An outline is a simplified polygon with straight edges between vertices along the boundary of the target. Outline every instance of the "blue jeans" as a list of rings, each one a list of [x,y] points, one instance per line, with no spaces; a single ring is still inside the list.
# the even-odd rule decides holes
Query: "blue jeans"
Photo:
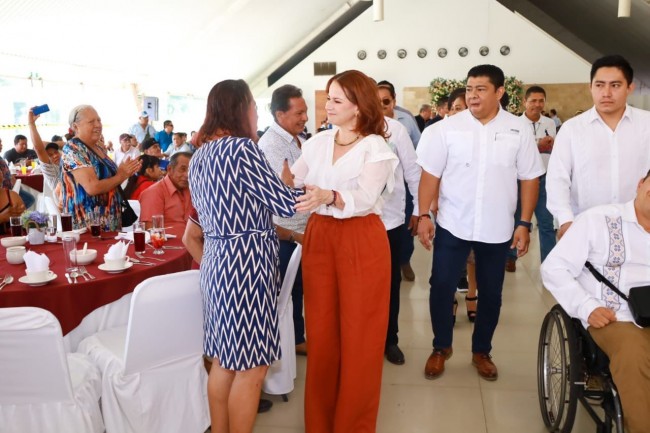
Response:
[[[19,195],[21,198],[24,204],[26,209],[28,209],[34,204],[35,200],[34,196],[29,193],[25,191],[21,188],[19,191]]]
[[[534,212],[537,222],[539,233],[540,253],[542,263],[556,244],[556,232],[553,223],[553,217],[546,207],[547,199],[545,185],[546,175],[542,175],[539,179],[539,194],[537,203]],[[521,217],[521,213],[520,200],[518,199],[515,217],[515,229],[517,223]],[[508,252],[510,257],[517,259],[517,249],[513,249]]]
[[[434,337],[432,346],[436,349],[444,349],[452,347],[453,339],[453,302],[455,297],[456,287],[471,248],[475,255],[477,285],[480,296],[472,339],[472,353],[491,353],[491,341],[499,319],[501,305],[506,256],[510,242],[495,244],[464,240],[456,237],[439,225],[437,225],[434,242],[432,270],[430,280],[430,292],[429,305]]]
[[[292,290],[293,316],[294,325],[295,343],[297,345],[305,342],[305,327],[303,315],[303,291],[302,268],[301,264],[298,269]],[[296,244],[291,242],[280,240],[279,256],[281,280],[283,280],[291,257],[296,247]]]

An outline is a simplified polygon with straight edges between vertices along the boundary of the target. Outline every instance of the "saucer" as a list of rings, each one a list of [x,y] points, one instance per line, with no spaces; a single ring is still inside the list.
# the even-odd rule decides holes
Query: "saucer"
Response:
[[[114,274],[123,272],[133,266],[133,262],[127,262],[125,266],[122,268],[111,269],[107,268],[105,263],[98,266],[98,270],[99,269],[108,273],[110,273]]]
[[[42,286],[56,279],[57,275],[56,274],[52,274],[44,280],[40,281],[34,281],[28,280],[28,276],[24,276],[19,278],[19,282],[29,285],[33,287]]]

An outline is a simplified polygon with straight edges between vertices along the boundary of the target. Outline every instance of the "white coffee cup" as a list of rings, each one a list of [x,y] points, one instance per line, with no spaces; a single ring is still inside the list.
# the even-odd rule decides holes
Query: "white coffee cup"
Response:
[[[106,255],[104,255],[105,268],[113,270],[121,269],[125,268],[125,267],[129,260],[128,256],[121,257],[123,258],[113,259],[110,258]]]
[[[7,248],[6,253],[6,258],[8,263],[13,264],[20,264],[24,263],[24,256],[26,252],[26,248],[23,246],[17,246],[15,247],[11,247]]]
[[[36,271],[32,271],[26,270],[26,274],[27,278],[30,282],[40,282],[45,281],[49,278],[55,274],[51,271],[50,270]]]

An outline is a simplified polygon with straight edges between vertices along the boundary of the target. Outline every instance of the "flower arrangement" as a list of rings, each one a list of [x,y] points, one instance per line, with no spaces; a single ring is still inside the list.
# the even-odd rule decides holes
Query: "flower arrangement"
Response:
[[[37,211],[25,211],[21,216],[21,220],[23,227],[29,230],[29,228],[42,228],[47,227],[48,221],[48,215]]]
[[[440,99],[444,97],[448,97],[451,92],[457,88],[461,88],[466,86],[466,80],[461,80],[447,79],[438,77],[431,81],[429,88],[431,99],[432,105],[435,106]]]
[[[460,80],[442,78],[438,77],[431,81],[429,89],[432,105],[435,105],[443,97],[448,96],[454,89],[466,86],[466,79]],[[505,77],[505,90],[509,97],[509,103],[506,109],[512,113],[519,113],[523,112],[523,82],[513,76]]]

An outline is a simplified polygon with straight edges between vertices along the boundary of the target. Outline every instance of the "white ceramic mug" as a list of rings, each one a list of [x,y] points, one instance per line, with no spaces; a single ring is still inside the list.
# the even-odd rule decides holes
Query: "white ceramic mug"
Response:
[[[27,278],[30,282],[41,282],[46,280],[54,275],[52,271],[50,270],[36,271],[32,271],[26,270],[26,274]]]
[[[24,263],[24,256],[26,252],[26,248],[23,246],[17,246],[15,247],[11,247],[7,248],[6,253],[6,258],[8,263],[13,264],[20,264]]]
[[[129,259],[128,255],[118,259],[112,259],[108,258],[106,255],[104,256],[105,266],[107,269],[116,270],[125,268],[125,267],[129,260]]]

